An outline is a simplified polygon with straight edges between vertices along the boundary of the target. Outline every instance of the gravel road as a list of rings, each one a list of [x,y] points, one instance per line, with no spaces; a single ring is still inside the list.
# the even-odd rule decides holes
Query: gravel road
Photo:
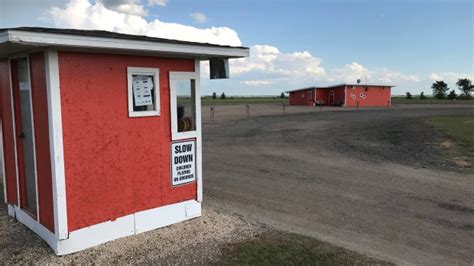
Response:
[[[474,106],[453,108],[434,106],[417,106],[351,111],[334,110],[325,112],[314,108],[286,109],[286,115],[281,115],[282,110],[277,106],[252,106],[252,116],[248,119],[240,106],[223,106],[216,109],[216,122],[212,124],[204,117],[204,148],[204,186],[205,204],[256,219],[280,229],[301,233],[337,244],[370,256],[398,263],[434,265],[472,264],[474,259],[472,251],[474,240],[474,175],[472,169],[458,167],[449,157],[447,151],[439,146],[444,137],[421,122],[423,118],[436,115],[474,115]]]

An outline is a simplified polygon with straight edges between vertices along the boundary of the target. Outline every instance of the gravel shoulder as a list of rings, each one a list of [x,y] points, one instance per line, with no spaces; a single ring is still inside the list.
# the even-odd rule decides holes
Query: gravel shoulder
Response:
[[[252,222],[236,215],[224,214],[220,211],[210,208],[204,208],[202,217],[141,234],[120,239],[70,255],[58,257],[51,250],[46,243],[20,223],[7,215],[7,211],[4,204],[0,204],[0,256],[2,263],[7,265],[20,264],[82,264],[92,263],[97,264],[161,264],[172,265],[207,264],[216,262],[221,255],[222,249],[225,245],[241,241],[253,239],[259,235],[269,231],[268,227],[260,223]]]

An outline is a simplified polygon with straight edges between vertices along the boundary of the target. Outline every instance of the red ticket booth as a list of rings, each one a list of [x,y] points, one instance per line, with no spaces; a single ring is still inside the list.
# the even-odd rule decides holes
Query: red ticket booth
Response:
[[[210,60],[211,78],[228,78],[228,59],[248,56],[249,48],[213,45],[107,32],[42,28],[0,29],[0,86],[5,195],[8,213],[43,238],[58,255],[73,253],[114,239],[144,232],[200,216],[202,199],[202,157],[200,87],[200,60]]]

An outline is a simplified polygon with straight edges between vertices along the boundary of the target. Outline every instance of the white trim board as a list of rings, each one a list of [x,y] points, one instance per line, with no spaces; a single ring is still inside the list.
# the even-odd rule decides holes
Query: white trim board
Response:
[[[54,221],[56,237],[59,239],[66,239],[68,236],[67,211],[66,198],[66,184],[65,179],[64,156],[63,143],[62,120],[61,108],[60,85],[58,59],[58,54],[56,50],[48,49],[45,54],[45,62],[48,105],[48,115],[51,165],[52,174],[53,192]]]
[[[94,48],[101,49],[124,50],[146,51],[159,53],[178,54],[188,55],[192,57],[226,57],[230,58],[249,57],[249,49],[239,47],[211,46],[199,45],[191,43],[187,44],[179,43],[168,43],[156,41],[134,40],[105,37],[79,36],[81,35],[64,34],[40,32],[33,32],[17,29],[12,29],[7,31],[6,37],[0,39],[1,43],[7,42],[24,45],[61,47],[78,48]]]
[[[128,113],[129,117],[141,117],[156,116],[160,116],[161,107],[160,96],[161,92],[160,81],[160,73],[159,68],[132,67],[127,67],[127,84],[128,106]],[[134,103],[133,86],[133,75],[142,75],[153,76],[153,83],[155,95],[154,96],[154,110],[144,111],[134,111],[134,106],[133,101]]]
[[[195,82],[197,99],[196,100],[196,124],[199,125],[199,129],[197,133],[198,134],[197,139],[197,175],[197,201],[202,203],[203,197],[203,174],[202,161],[203,163],[202,156],[202,118],[201,93],[200,95],[201,87],[201,79],[200,62],[197,58],[195,61],[195,72],[197,77]]]
[[[190,200],[157,208],[121,217],[113,221],[108,221],[71,232],[68,239],[58,240],[55,235],[16,206],[8,205],[9,213],[11,216],[15,217],[47,242],[57,255],[65,255],[73,253],[117,239],[124,237],[133,235],[156,229],[187,220],[201,216],[201,203],[194,200]]]
[[[4,155],[5,155],[4,151],[3,134],[3,124],[1,118],[0,121],[0,142],[1,152],[0,156],[1,156],[0,160],[1,168],[0,170],[2,171],[1,173],[2,177],[3,185],[4,203],[7,203],[7,194],[6,183],[5,164]]]

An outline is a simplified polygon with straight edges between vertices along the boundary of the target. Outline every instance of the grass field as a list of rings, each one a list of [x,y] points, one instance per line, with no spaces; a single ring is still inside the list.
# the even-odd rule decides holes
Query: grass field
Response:
[[[235,96],[229,97],[226,99],[222,99],[218,98],[213,100],[210,96],[206,96],[201,98],[201,104],[204,105],[235,105],[244,104],[242,105],[249,104],[282,104],[284,101],[288,103],[288,99],[282,99],[279,97],[262,96],[260,97],[245,97]]]
[[[213,99],[209,96],[203,96],[201,100],[202,105],[234,105],[257,104],[283,104],[283,102],[288,103],[288,99],[282,99],[278,96],[254,96],[250,97],[244,96],[231,96],[226,99],[221,99],[218,97],[217,99]],[[453,104],[453,100],[439,100],[431,98],[421,100],[416,96],[412,99],[407,99],[403,96],[395,96],[391,98],[393,104]],[[454,103],[455,105],[462,104],[470,104],[474,105],[474,99],[472,100],[455,100]]]
[[[370,258],[365,256],[318,240],[313,238],[291,233],[277,232],[271,232],[250,241],[241,242],[229,245],[225,250],[222,259],[216,265],[375,265],[391,265],[390,263]]]
[[[415,95],[413,99],[407,99],[403,96],[395,96],[391,98],[392,104],[452,104],[450,105],[455,104],[453,105],[460,104],[470,104],[474,105],[474,100],[455,100],[453,103],[453,100],[440,100],[432,98],[431,97],[426,99],[421,100],[416,96]]]
[[[430,124],[442,131],[454,141],[457,145],[461,153],[468,158],[471,163],[474,163],[474,116],[460,116],[456,117],[432,117],[425,120]]]

